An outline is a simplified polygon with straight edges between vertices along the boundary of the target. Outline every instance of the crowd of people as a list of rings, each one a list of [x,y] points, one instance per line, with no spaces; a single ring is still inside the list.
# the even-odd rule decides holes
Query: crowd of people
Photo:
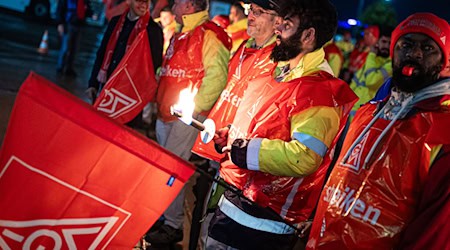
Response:
[[[448,218],[450,213],[449,194],[450,136],[446,122],[450,122],[450,24],[432,13],[414,13],[396,26],[368,25],[361,40],[354,44],[350,32],[345,32],[342,41],[333,41],[337,28],[337,11],[329,0],[251,0],[247,3],[237,2],[231,6],[230,15],[209,19],[208,0],[175,0],[172,7],[163,7],[156,23],[149,13],[151,0],[130,0],[128,10],[111,19],[98,50],[87,93],[92,100],[107,81],[139,33],[147,31],[152,59],[159,86],[155,98],[157,110],[156,137],[158,144],[188,161],[193,152],[210,160],[210,166],[218,169],[217,180],[235,188],[218,188],[213,185],[205,216],[201,240],[203,249],[450,249]],[[169,246],[183,239],[185,188],[163,214],[163,223],[146,234],[145,238],[153,247]],[[215,122],[217,129],[213,142],[206,144],[199,139],[199,131],[171,115],[170,108],[177,102],[180,91],[186,88],[197,89],[193,118],[202,121],[209,117]],[[71,59],[63,47],[57,70],[72,75]],[[60,19],[71,20],[83,14],[76,7],[76,1],[62,1],[71,12]],[[75,33],[74,22],[61,29],[69,43]]]

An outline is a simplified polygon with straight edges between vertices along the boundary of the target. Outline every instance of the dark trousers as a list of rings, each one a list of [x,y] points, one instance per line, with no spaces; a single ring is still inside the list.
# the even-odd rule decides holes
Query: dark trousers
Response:
[[[64,28],[64,32],[61,43],[61,47],[59,53],[57,64],[57,69],[62,71],[73,70],[73,64],[75,57],[76,52],[78,45],[80,33],[80,25],[67,24]]]

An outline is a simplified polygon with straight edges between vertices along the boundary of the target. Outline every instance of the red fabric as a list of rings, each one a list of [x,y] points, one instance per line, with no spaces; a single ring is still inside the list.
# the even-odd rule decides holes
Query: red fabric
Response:
[[[85,0],[78,0],[77,3],[77,15],[78,19],[83,20],[85,19],[86,9]]]
[[[243,30],[238,31],[230,34],[232,41],[242,39],[242,40],[246,40],[250,38],[250,37],[247,32],[247,29],[243,29]]]
[[[398,245],[401,234],[409,222],[414,218],[418,204],[420,195],[426,183],[430,162],[430,148],[436,146],[429,136],[435,124],[444,123],[450,125],[450,114],[426,112],[419,113],[407,119],[397,121],[387,133],[375,151],[366,168],[362,166],[368,153],[375,141],[391,121],[381,119],[377,120],[360,142],[353,150],[348,160],[342,164],[343,157],[357,138],[373,117],[376,110],[377,104],[368,104],[359,109],[351,125],[342,148],[341,154],[322,192],[317,209],[308,244],[308,249],[395,249]],[[450,134],[447,129],[440,131],[440,137],[450,142]]]
[[[213,17],[212,21],[218,25],[222,28],[225,29],[229,26],[230,22],[228,15],[217,15]]]
[[[113,73],[106,83],[94,104],[94,108],[104,113],[109,117],[123,124],[132,120],[143,109],[146,104],[154,98],[158,85],[155,76],[147,30],[143,30],[138,36]]]
[[[450,147],[447,143],[442,149],[444,153],[437,159],[434,162],[427,177],[418,207],[418,211],[415,215],[413,220],[408,226],[403,234],[402,240],[398,249],[450,249],[450,242],[448,238],[450,234],[450,224],[448,223],[450,219],[450,173],[449,169],[450,161]]]
[[[273,79],[272,72],[268,72],[265,76],[257,78],[249,82],[241,104],[238,109],[229,132],[228,141],[229,145],[235,138],[262,138],[282,140],[287,142],[291,141],[290,117],[309,108],[318,106],[343,107],[339,132],[342,130],[352,106],[357,98],[346,83],[325,72],[318,72],[314,75],[298,78],[288,82],[277,82]],[[294,223],[298,223],[308,219],[317,202],[334,146],[334,142],[317,171],[310,175],[303,178],[298,178],[282,176],[275,176],[264,172],[247,170],[239,168],[232,163],[230,159],[226,158],[222,162],[220,172],[222,178],[242,190],[244,195],[264,207],[268,206],[279,214],[285,214],[285,219]]]
[[[122,30],[124,22],[129,10],[127,9],[120,17],[113,31],[110,39],[107,44],[105,54],[99,73],[99,75],[103,75],[105,76],[111,61],[120,33]],[[126,49],[127,49],[131,46],[138,34],[145,30],[148,24],[150,15],[148,11],[144,16],[140,17],[129,36]]]
[[[249,81],[262,75],[271,74],[272,70],[276,67],[276,63],[270,60],[270,55],[275,43],[264,48],[260,49],[246,48],[244,43],[243,43],[229,62],[229,70],[228,74],[227,85],[213,108],[212,108],[208,117],[214,121],[217,129],[222,128],[232,123],[236,112],[241,102]],[[199,134],[192,150],[196,154],[209,159],[219,162],[224,156],[224,154],[218,154],[214,147],[214,141],[207,144],[203,143]]]
[[[365,62],[370,50],[368,47],[364,47],[362,48],[355,48],[352,52],[349,57],[349,70],[351,73],[355,73],[360,69],[362,68],[365,63]]]
[[[375,25],[370,25],[372,26],[368,26],[364,31],[364,33],[368,33],[372,34],[375,38],[377,40],[379,39],[380,33],[379,27]]]
[[[5,244],[11,249],[132,249],[141,237],[160,216],[195,170],[192,166],[141,135],[98,114],[87,104],[32,72],[22,86],[17,96],[0,154],[0,225],[2,248],[6,249]],[[177,177],[171,188],[166,184],[171,176]]]
[[[445,20],[440,18],[433,14],[429,13],[417,13],[410,16],[399,24],[392,33],[392,37],[391,41],[390,52],[391,58],[394,54],[394,49],[395,45],[400,37],[408,33],[422,33],[428,36],[434,40],[439,46],[443,53],[444,64],[442,70],[447,66],[449,62],[448,63],[450,52],[450,27],[449,23]]]
[[[158,105],[158,117],[166,122],[173,121],[177,119],[176,117],[171,115],[170,110],[171,106],[178,102],[179,92],[187,87],[200,89],[204,75],[204,70],[202,54],[202,49],[205,30],[212,30],[229,51],[231,48],[231,40],[224,30],[211,21],[207,21],[191,31],[174,34],[172,41],[167,50],[164,59],[160,72],[159,86],[156,100]],[[201,114],[207,116],[207,112]]]

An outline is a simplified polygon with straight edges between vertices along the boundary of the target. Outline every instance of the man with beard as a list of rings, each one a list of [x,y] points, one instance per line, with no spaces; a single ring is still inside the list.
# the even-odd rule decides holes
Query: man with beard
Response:
[[[450,134],[448,128],[450,124],[449,101],[450,79],[440,77],[440,72],[447,67],[450,50],[450,26],[446,21],[430,13],[416,13],[405,20],[393,31],[390,52],[393,57],[393,76],[384,87],[390,86],[389,95],[382,100],[370,102],[359,109],[350,127],[342,148],[342,152],[322,192],[307,247],[311,249],[321,248],[326,249],[395,249],[406,246],[410,247],[417,243],[418,249],[448,249],[448,234],[449,188],[448,175]],[[398,245],[403,234],[404,240]]]
[[[226,84],[229,58],[229,51],[231,47],[231,40],[223,29],[209,20],[208,8],[210,0],[175,0],[172,9],[177,23],[181,24],[181,30],[175,33],[167,50],[159,74],[160,78],[156,101],[158,109],[156,125],[156,137],[159,145],[188,161],[198,132],[199,131],[181,121],[171,113],[171,107],[178,102],[180,92],[186,89],[191,91],[197,90],[194,100],[195,105],[193,115],[195,119],[203,121],[215,103]],[[148,233],[145,239],[154,246],[166,247],[183,239],[184,207],[186,185],[184,186],[178,195],[164,213],[165,223],[157,230]]]
[[[276,37],[275,30],[282,21],[274,9],[277,6],[272,4],[270,0],[250,0],[251,6],[248,13],[248,30],[245,26],[245,32],[251,38],[244,41],[238,48],[235,55],[231,58],[228,67],[228,75],[227,84],[216,103],[207,117],[213,120],[217,128],[221,128],[232,123],[236,112],[240,104],[249,82],[260,77],[271,76],[277,64],[271,58],[271,53],[276,44]],[[214,169],[218,168],[220,159],[225,155],[216,152],[213,143],[206,144],[202,142],[199,135],[192,151],[198,155],[212,160]],[[215,194],[210,198],[208,205],[208,215],[202,219],[202,244],[204,245],[207,235],[208,227],[219,198],[223,193],[223,188],[219,186],[214,185],[211,191]],[[204,176],[197,179],[197,184],[204,179],[209,183],[209,179]],[[197,199],[196,206],[201,206],[203,209],[203,203]],[[193,231],[191,226],[191,236]]]
[[[220,176],[226,181],[239,189],[239,195],[227,189],[220,199],[209,229],[209,237],[206,242],[206,249],[224,249],[228,247],[240,249],[291,249],[297,237],[294,225],[298,225],[309,219],[321,189],[334,145],[334,140],[341,131],[356,97],[346,83],[334,77],[331,69],[325,60],[322,46],[334,36],[337,24],[337,15],[334,6],[327,0],[290,0],[282,2],[278,12],[283,20],[277,31],[279,38],[271,56],[280,65],[270,74],[262,75],[250,80],[231,124],[219,130],[215,139],[215,144],[220,151],[230,151],[221,160]],[[270,5],[279,5],[278,1],[269,0]]]
[[[363,67],[357,71],[352,80],[350,86],[359,98],[358,102],[354,106],[352,110],[351,117],[352,118],[360,106],[366,103],[373,98],[380,87],[388,78],[392,76],[392,64],[389,52],[392,28],[380,26],[380,37],[375,45],[372,46]]]

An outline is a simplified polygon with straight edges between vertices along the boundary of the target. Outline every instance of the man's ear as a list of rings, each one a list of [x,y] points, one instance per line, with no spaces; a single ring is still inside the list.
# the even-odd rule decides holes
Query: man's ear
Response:
[[[315,37],[315,28],[311,28],[313,27],[303,30],[301,38],[302,45],[303,49],[309,50],[312,51],[315,45],[316,40]]]
[[[279,28],[277,27],[283,23],[283,18],[279,16],[275,16],[274,28],[277,29]]]

